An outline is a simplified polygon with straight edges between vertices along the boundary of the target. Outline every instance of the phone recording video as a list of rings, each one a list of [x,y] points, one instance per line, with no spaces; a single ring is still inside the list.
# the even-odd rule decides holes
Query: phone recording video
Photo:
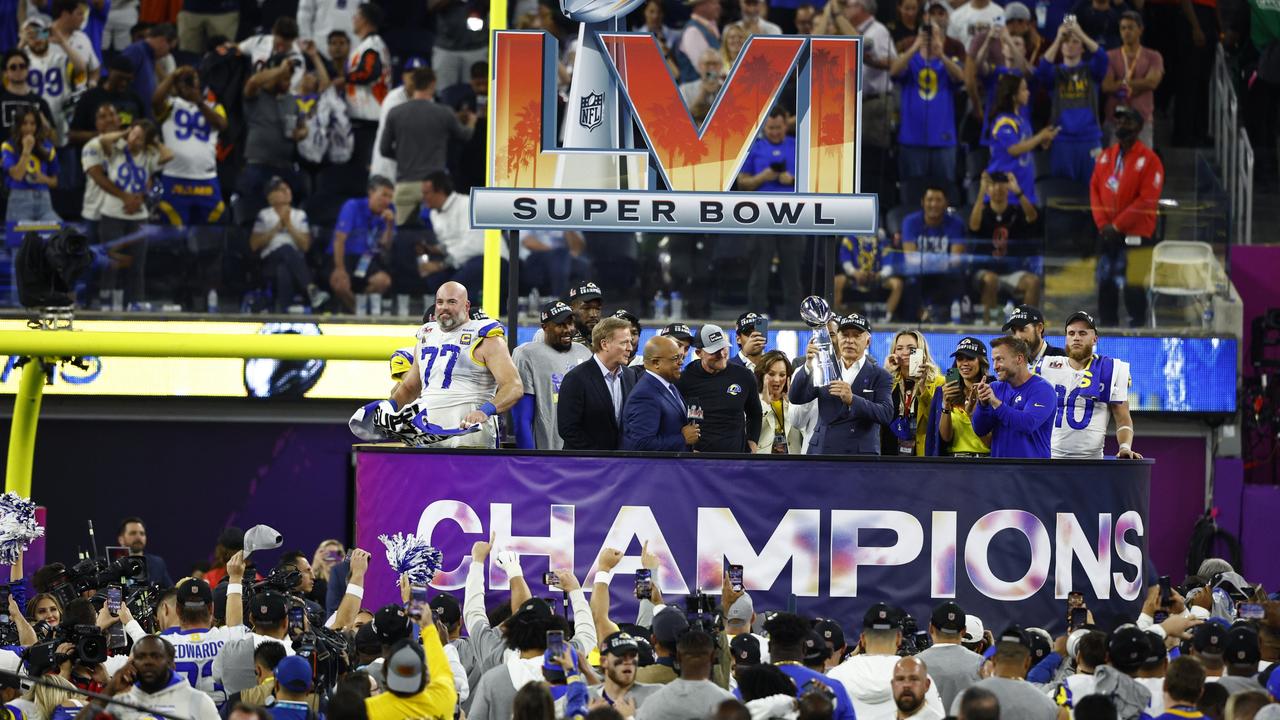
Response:
[[[548,571],[543,574],[543,584],[548,587],[560,587],[560,582],[558,577],[554,571]]]
[[[116,585],[112,585],[107,587],[107,601],[106,606],[111,617],[118,617],[120,608],[122,601],[122,591],[120,586]],[[4,602],[7,609],[7,597]],[[9,593],[6,588],[6,595]]]
[[[643,568],[636,571],[635,576],[635,598],[642,600],[652,598],[652,572],[648,569]]]
[[[1071,609],[1069,620],[1069,629],[1073,631],[1087,624],[1088,610],[1083,607],[1076,607]]]
[[[289,608],[287,613],[288,625],[288,633],[291,638],[296,638],[300,636],[305,632],[304,619],[305,609],[300,605],[296,605]]]
[[[406,612],[415,622],[421,623],[424,617],[431,617],[428,600],[428,591],[426,586],[419,585],[415,585],[410,587],[410,598]]]
[[[564,632],[560,630],[554,630],[546,632],[546,640],[547,650],[551,652],[554,656],[558,656],[564,653],[565,647]]]
[[[730,564],[728,567],[728,576],[731,588],[736,592],[740,593],[744,591],[743,566],[736,564]]]

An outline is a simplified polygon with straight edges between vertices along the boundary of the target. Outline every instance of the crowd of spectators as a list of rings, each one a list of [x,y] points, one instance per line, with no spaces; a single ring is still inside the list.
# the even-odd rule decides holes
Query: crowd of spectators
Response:
[[[717,590],[676,599],[662,591],[658,556],[642,547],[636,581],[637,614],[623,619],[613,601],[625,575],[623,549],[602,548],[589,581],[557,568],[538,581],[525,579],[522,557],[497,538],[472,545],[462,596],[401,581],[401,603],[371,608],[364,601],[370,553],[327,539],[311,553],[279,549],[284,540],[268,527],[226,528],[219,537],[213,563],[185,564],[175,585],[139,517],[122,522],[113,559],[47,564],[25,578],[20,559],[11,569],[0,633],[0,701],[12,718],[175,718],[199,720],[470,718],[477,720],[690,720],[806,719],[1119,720],[1157,719],[1270,720],[1280,716],[1280,601],[1215,557],[1176,586],[1165,578],[1148,588],[1136,616],[1097,620],[1083,593],[1070,592],[1059,616],[1031,617],[1010,602],[1006,613],[978,615],[949,599],[917,618],[892,603],[849,600],[821,618],[763,606],[730,571]],[[509,592],[486,591],[491,564],[508,579]]]
[[[484,236],[467,223],[468,188],[485,182],[488,25],[484,5],[443,0],[417,4],[307,0],[245,3],[229,0],[21,0],[14,25],[0,26],[0,45],[6,49],[2,97],[7,223],[82,222],[96,249],[95,266],[78,299],[108,309],[216,306],[220,288],[227,308],[381,313],[397,295],[416,300],[454,279],[479,297]],[[1152,150],[1158,116],[1177,147],[1206,143],[1209,70],[1220,33],[1214,1],[1040,0],[1033,9],[1017,2],[758,0],[650,0],[627,19],[632,28],[655,35],[695,119],[705,117],[750,36],[789,33],[860,36],[864,41],[861,116],[863,190],[880,195],[884,230],[874,236],[801,240],[679,235],[662,238],[540,231],[521,234],[522,292],[564,299],[570,285],[593,276],[662,318],[666,295],[681,293],[686,316],[711,317],[713,307],[742,306],[788,315],[813,288],[808,268],[822,261],[826,242],[840,242],[837,304],[878,320],[993,323],[1010,304],[1042,302],[1045,254],[1095,254],[1101,318],[1116,325],[1122,288],[1129,323],[1145,320],[1141,288],[1124,285],[1127,250],[1159,240],[1156,202],[1164,186],[1161,159]],[[741,191],[790,192],[795,188],[794,98],[784,93],[753,146],[736,184]],[[513,2],[511,26],[549,31],[560,40],[559,81],[564,99],[576,49],[576,29],[552,2]],[[1053,230],[1055,197],[1091,205],[1093,228],[1061,238]],[[1266,18],[1256,18],[1253,34],[1230,39],[1259,53],[1269,47]],[[1258,93],[1270,86],[1263,62]]]

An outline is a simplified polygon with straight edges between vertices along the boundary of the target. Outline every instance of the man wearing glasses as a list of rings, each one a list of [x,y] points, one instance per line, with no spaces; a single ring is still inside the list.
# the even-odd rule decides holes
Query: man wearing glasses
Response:
[[[798,404],[818,399],[819,420],[809,444],[809,454],[879,454],[880,426],[890,424],[894,413],[891,394],[892,379],[889,373],[870,360],[866,354],[871,338],[871,326],[867,319],[856,313],[838,319],[838,333],[836,340],[839,358],[837,365],[839,376],[824,387],[816,387],[812,380],[816,351],[813,345],[808,347],[806,366],[796,373],[789,392],[790,402]]]
[[[701,437],[693,448],[700,452],[755,453],[762,420],[762,408],[753,372],[744,366],[729,363],[729,343],[727,335],[718,325],[706,324],[699,331],[696,353],[698,360],[685,368],[677,384],[687,406],[695,409],[691,416],[702,414]]]
[[[52,113],[48,104],[39,94],[31,89],[27,83],[30,64],[26,53],[19,49],[11,49],[4,54],[5,73],[3,87],[0,87],[0,124],[3,138],[8,138],[11,134],[13,120],[20,108],[29,106],[37,109],[44,117],[46,123],[49,127],[53,126]]]
[[[646,343],[643,354],[645,371],[640,377],[627,399],[624,409],[622,450],[683,452],[700,440],[701,434],[698,422],[690,420],[686,402],[676,385],[681,376],[682,355],[675,340],[668,336],[655,336]]]

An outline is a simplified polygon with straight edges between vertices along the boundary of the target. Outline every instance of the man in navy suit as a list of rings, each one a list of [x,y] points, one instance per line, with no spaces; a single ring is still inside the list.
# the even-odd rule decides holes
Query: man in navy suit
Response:
[[[795,374],[789,394],[790,402],[797,404],[818,399],[819,420],[809,444],[809,454],[879,454],[880,425],[889,425],[893,415],[891,375],[867,358],[866,351],[871,339],[871,326],[867,319],[857,314],[852,314],[839,319],[836,340],[839,358],[837,362],[840,377],[825,387],[815,387],[809,378],[816,351],[810,345],[806,366]]]
[[[593,357],[570,370],[562,379],[557,402],[557,428],[566,450],[617,450],[621,444],[624,402],[634,387],[634,377],[624,366],[632,348],[631,328],[627,321],[612,316],[599,321],[592,330]]]
[[[645,371],[628,397],[624,411],[622,450],[685,451],[700,439],[700,429],[696,423],[687,422],[687,409],[684,400],[675,384],[680,379],[682,355],[675,340],[667,336],[656,336],[648,341],[644,349],[644,361]]]

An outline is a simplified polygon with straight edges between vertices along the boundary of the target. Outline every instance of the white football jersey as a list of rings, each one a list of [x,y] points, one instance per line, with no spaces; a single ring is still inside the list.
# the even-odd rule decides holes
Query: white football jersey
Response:
[[[273,37],[270,33],[253,35],[241,42],[238,47],[241,54],[249,58],[252,74],[267,68],[268,63],[274,54]],[[295,40],[293,46],[284,54],[284,58],[298,61],[291,76],[289,92],[297,95],[301,89],[301,83],[305,74],[305,59],[299,42]]]
[[[28,85],[31,91],[39,95],[48,103],[58,138],[54,143],[60,148],[66,141],[68,126],[66,115],[67,102],[72,94],[73,88],[71,74],[72,70],[68,56],[62,48],[51,43],[43,56],[37,56],[29,52]]]
[[[220,682],[216,682],[213,673],[215,660],[226,641],[246,635],[247,629],[243,626],[206,629],[182,630],[174,627],[164,631],[160,634],[175,647],[175,671],[187,679],[191,686],[209,695],[217,705],[226,702],[226,695]]]
[[[176,96],[169,98],[169,111],[162,124],[164,145],[174,152],[174,158],[164,166],[163,174],[169,177],[198,180],[208,180],[217,177],[217,154],[218,132],[195,104]],[[221,104],[214,104],[213,109],[215,113],[225,118],[227,114]]]
[[[1105,402],[1081,395],[1082,387],[1088,385],[1092,367],[1098,358],[1096,354],[1087,366],[1079,370],[1072,369],[1068,357],[1044,357],[1040,367],[1040,375],[1053,385],[1057,396],[1057,404],[1051,442],[1051,457],[1059,458],[1102,459],[1103,447],[1111,415],[1109,403],[1127,402],[1131,380],[1130,367],[1126,361],[1114,359],[1111,386],[1099,388],[1099,395]]]
[[[489,319],[467,321],[450,332],[445,332],[435,320],[426,324],[418,330],[415,352],[422,384],[420,396],[426,408],[433,410],[461,406],[476,406],[492,400],[497,388],[497,383],[489,369],[474,357],[474,352],[484,339],[492,337],[504,338],[505,330],[500,322]]]

